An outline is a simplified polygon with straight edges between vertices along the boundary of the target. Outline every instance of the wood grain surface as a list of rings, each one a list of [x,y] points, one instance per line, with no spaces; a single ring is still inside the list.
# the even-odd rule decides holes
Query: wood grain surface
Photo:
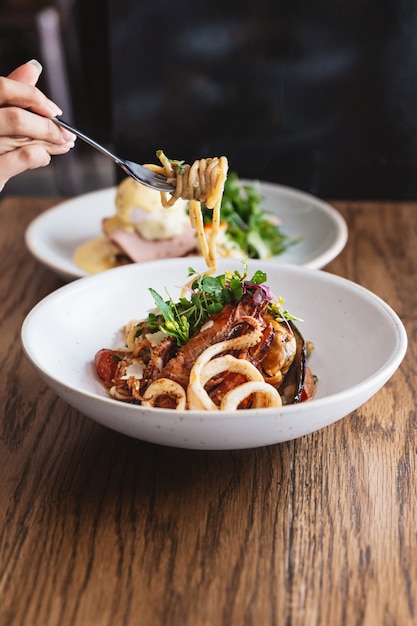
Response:
[[[32,258],[24,244],[24,231],[32,219],[58,199],[7,197],[0,201],[1,308],[0,347],[0,626],[405,626],[417,624],[417,427],[416,406],[417,204],[334,202],[349,224],[349,240],[344,252],[325,269],[364,285],[387,301],[401,317],[408,331],[409,347],[402,365],[382,390],[358,410],[332,426],[294,441],[254,450],[210,452],[174,449],[134,440],[100,426],[68,406],[46,387],[23,355],[19,331],[25,315],[43,297],[64,283]]]

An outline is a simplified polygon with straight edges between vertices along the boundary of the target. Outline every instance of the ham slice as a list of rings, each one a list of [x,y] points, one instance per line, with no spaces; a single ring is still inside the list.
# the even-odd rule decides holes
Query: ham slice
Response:
[[[180,257],[184,256],[196,250],[196,243],[195,232],[189,223],[185,223],[182,234],[169,239],[149,240],[145,239],[136,231],[127,231],[120,229],[115,230],[109,237],[109,241],[114,245],[133,262],[143,262],[158,259]]]

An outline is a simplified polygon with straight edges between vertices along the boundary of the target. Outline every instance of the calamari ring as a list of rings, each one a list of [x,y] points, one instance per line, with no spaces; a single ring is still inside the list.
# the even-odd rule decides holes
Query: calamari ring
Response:
[[[217,354],[229,350],[244,349],[253,346],[261,340],[262,334],[260,322],[255,318],[248,316],[244,316],[238,321],[248,323],[253,326],[253,331],[235,338],[219,342],[210,346],[202,352],[195,362],[190,372],[189,383],[187,389],[187,396],[189,408],[202,409],[200,408],[213,409],[218,408],[211,400],[203,387],[209,379],[208,377],[203,383],[203,370],[209,362]],[[245,364],[249,362],[242,359],[236,359],[232,357],[235,361],[240,361]],[[258,374],[257,368],[255,368]]]
[[[167,396],[175,397],[176,401],[176,410],[185,410],[186,406],[186,394],[184,388],[179,383],[167,378],[161,378],[156,380],[148,386],[142,401],[142,406],[150,407],[154,407],[156,402],[157,398],[164,395]]]
[[[201,383],[204,385],[212,378],[221,372],[228,371],[235,373],[239,373],[245,376],[249,380],[263,382],[265,381],[261,373],[253,364],[246,360],[237,358],[229,354],[213,359],[207,363],[203,369],[201,376]]]
[[[220,406],[220,410],[225,411],[232,411],[237,410],[239,404],[249,396],[254,394],[254,398],[252,408],[263,408],[278,407],[282,406],[282,400],[277,390],[266,382],[250,381],[242,384],[226,393],[221,402]]]
[[[253,331],[237,337],[219,342],[210,346],[203,351],[196,360],[190,372],[190,382],[194,383],[195,380],[200,377],[202,369],[216,354],[230,350],[242,350],[254,346],[261,340],[262,334],[260,322],[255,318],[248,316],[243,316],[238,323],[245,322],[252,325]]]
[[[229,354],[220,357],[214,358],[204,365],[201,371],[199,379],[194,383],[190,383],[187,388],[187,396],[188,408],[192,410],[204,409],[207,410],[218,410],[219,407],[213,402],[204,388],[205,384],[212,378],[223,371],[243,374],[250,382],[264,382],[263,376],[255,366],[248,361],[243,359],[239,359]]]

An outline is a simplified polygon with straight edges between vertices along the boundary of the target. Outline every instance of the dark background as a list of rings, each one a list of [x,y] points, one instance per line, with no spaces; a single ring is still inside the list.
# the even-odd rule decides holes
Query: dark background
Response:
[[[231,169],[243,177],[273,181],[303,189],[321,197],[363,199],[417,199],[417,3],[413,0],[285,0],[216,0],[209,3],[198,0],[110,0],[98,3],[94,0],[75,0],[72,10],[78,34],[81,61],[73,94],[76,122],[118,151],[122,157],[141,162],[156,162],[155,150],[162,148],[169,157],[190,161],[202,157],[227,155]],[[23,61],[36,55],[29,49],[14,56],[13,61]]]
[[[110,0],[110,27],[114,136],[116,147],[130,158],[145,162],[154,161],[155,149],[162,148],[169,157],[190,160],[207,156],[228,155],[231,168],[241,176],[279,182],[309,191],[323,197],[366,198],[417,198],[417,3],[403,0],[302,1],[246,0],[225,0],[208,3],[194,0],[180,0],[172,4],[161,0]]]

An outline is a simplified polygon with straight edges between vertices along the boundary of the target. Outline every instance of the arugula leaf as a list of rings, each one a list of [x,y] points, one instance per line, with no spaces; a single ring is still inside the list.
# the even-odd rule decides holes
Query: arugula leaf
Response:
[[[190,288],[190,299],[182,297],[175,304],[172,299],[164,300],[153,288],[149,289],[160,312],[160,316],[152,312],[148,316],[148,326],[153,329],[159,328],[176,338],[178,345],[184,345],[192,332],[199,328],[209,316],[221,311],[225,304],[239,301],[244,291],[244,276],[236,270],[233,274],[229,273],[215,277],[204,274],[197,275]],[[197,274],[193,269],[189,268],[189,275]]]
[[[189,339],[189,323],[186,316],[182,315],[177,311],[177,307],[172,300],[164,301],[163,299],[154,289],[150,288],[149,290],[153,297],[156,305],[159,309],[165,321],[163,324],[159,324],[159,328],[168,334],[173,336],[176,338],[179,345],[183,345]],[[153,313],[152,321],[154,322],[155,315]]]
[[[262,198],[257,188],[253,186],[240,184],[238,176],[235,172],[230,172],[225,184],[220,213],[220,221],[228,223],[225,235],[230,241],[239,246],[246,258],[266,259],[283,253],[289,246],[294,244],[297,240],[289,237],[281,231],[280,225],[276,223],[276,217],[261,210],[261,202]],[[203,206],[202,208],[204,223],[211,223],[212,211]]]
[[[265,272],[257,270],[249,280],[245,263],[244,272],[234,271],[227,271],[223,274],[218,276],[209,276],[205,274],[198,274],[190,267],[188,271],[189,276],[197,275],[191,284],[189,299],[183,296],[175,303],[170,297],[165,301],[153,288],[149,289],[160,313],[149,312],[147,323],[149,328],[155,330],[159,328],[168,334],[175,337],[178,345],[184,345],[192,334],[201,326],[208,317],[221,311],[226,304],[239,302],[244,294],[250,294],[255,303],[267,302],[269,311],[280,321],[290,320],[303,321],[288,313],[283,307],[284,299],[275,297],[266,284],[267,276]]]

